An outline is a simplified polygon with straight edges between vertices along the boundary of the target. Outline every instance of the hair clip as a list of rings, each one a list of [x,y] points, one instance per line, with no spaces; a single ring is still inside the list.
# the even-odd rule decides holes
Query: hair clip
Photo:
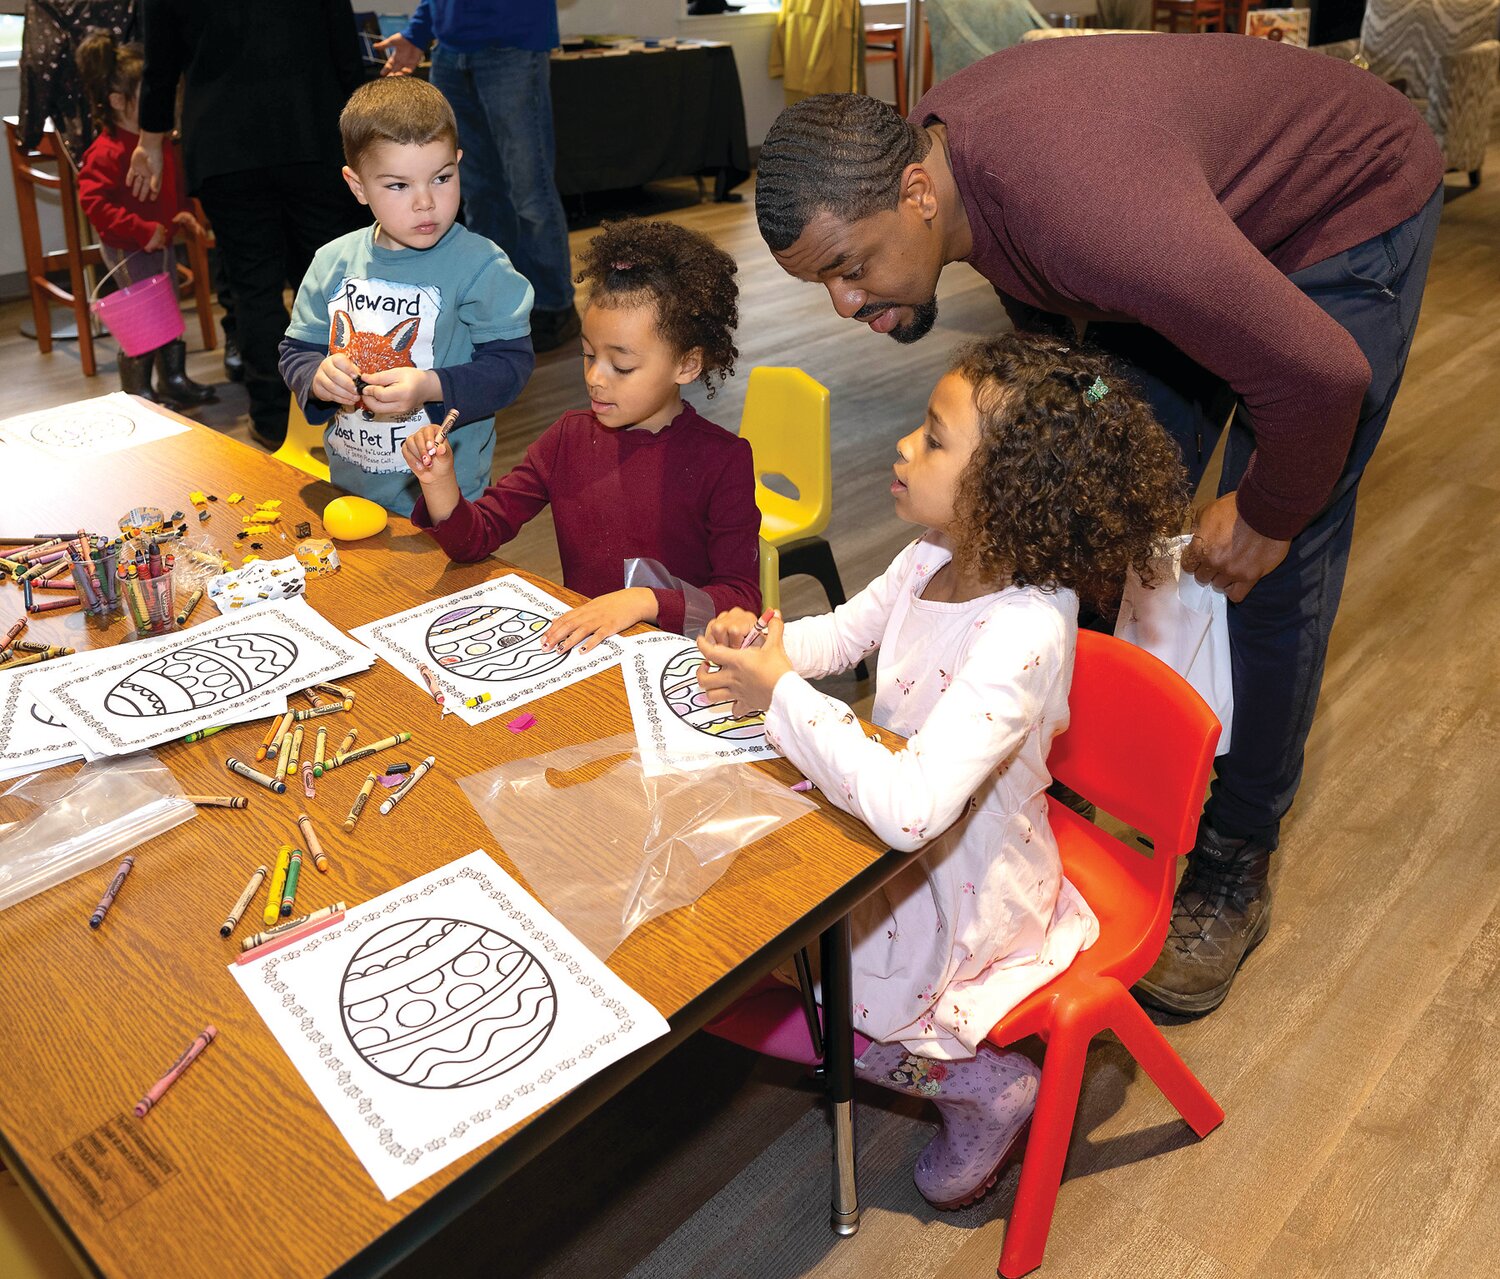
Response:
[[[1109,393],[1110,387],[1097,375],[1092,384],[1085,392],[1086,401],[1092,404],[1100,401]]]
[[[630,261],[615,261],[610,264],[613,271],[627,271],[633,269],[636,264]]]

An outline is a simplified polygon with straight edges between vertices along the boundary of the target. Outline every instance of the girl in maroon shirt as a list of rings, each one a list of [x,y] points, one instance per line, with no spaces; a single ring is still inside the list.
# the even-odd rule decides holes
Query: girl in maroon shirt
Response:
[[[608,226],[586,248],[579,281],[591,287],[583,319],[584,373],[590,408],[566,413],[531,445],[521,463],[472,503],[462,498],[439,426],[428,425],[404,441],[403,455],[423,488],[412,518],[457,561],[475,561],[493,553],[548,504],[552,505],[565,586],[595,598],[556,619],[542,642],[581,652],[640,621],[695,635],[718,613],[734,606],[759,613],[758,545],[760,517],[756,504],[750,444],[702,417],[682,397],[682,388],[701,379],[710,395],[733,370],[737,298],[734,260],[705,237],[674,224],[636,220]],[[676,584],[624,587],[627,561],[654,560]]]
[[[124,263],[116,279],[123,286],[166,272],[175,282],[176,262],[172,244],[177,232],[200,237],[205,234],[187,202],[174,154],[168,151],[159,194],[144,201],[133,196],[127,178],[130,157],[137,144],[139,95],[144,61],[139,45],[117,45],[110,34],[99,31],[80,44],[76,59],[97,136],[84,155],[79,174],[79,202],[99,237],[104,261],[112,269]],[[121,351],[117,357],[122,389],[180,410],[217,399],[212,389],[190,380],[185,373],[186,343],[181,338],[134,358]],[[152,367],[157,369],[157,384],[153,392]]]

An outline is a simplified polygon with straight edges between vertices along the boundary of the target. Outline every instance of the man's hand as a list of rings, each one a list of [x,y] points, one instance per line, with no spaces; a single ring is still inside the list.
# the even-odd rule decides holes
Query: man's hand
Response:
[[[423,52],[415,43],[408,40],[404,35],[398,33],[374,43],[373,47],[376,51],[386,53],[386,60],[381,69],[381,76],[395,76],[411,74],[422,62]]]
[[[732,700],[736,716],[769,709],[776,683],[793,669],[785,650],[783,641],[784,621],[777,610],[772,616],[763,643],[744,649],[712,643],[707,635],[699,638],[696,645],[709,664],[699,667],[697,682],[714,701]]]
[[[143,201],[156,198],[160,191],[163,163],[162,152],[164,135],[142,132],[131,157],[127,178],[131,190],[136,199]]]
[[[434,371],[407,366],[372,373],[364,377],[363,404],[370,411],[379,414],[411,414],[428,402],[441,400],[443,396],[440,379]]]
[[[635,587],[609,593],[591,600],[565,613],[556,619],[542,636],[542,647],[548,649],[557,648],[566,652],[577,646],[580,653],[587,653],[602,640],[617,634],[638,622],[655,620],[658,606],[655,594],[647,588]]]
[[[1277,567],[1287,555],[1290,542],[1263,536],[1251,528],[1238,514],[1236,495],[1232,492],[1211,503],[1196,515],[1193,538],[1182,553],[1181,566],[1201,583],[1210,584],[1222,590],[1230,602],[1240,603],[1258,581]]]

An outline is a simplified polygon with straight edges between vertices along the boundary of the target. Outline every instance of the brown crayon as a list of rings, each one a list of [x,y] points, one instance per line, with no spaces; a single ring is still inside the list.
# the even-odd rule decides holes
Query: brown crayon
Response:
[[[328,858],[321,848],[320,842],[314,829],[309,815],[305,812],[298,815],[297,822],[315,866],[320,873],[328,873]]]
[[[127,855],[123,859],[108,888],[96,907],[89,920],[89,928],[98,929],[102,924],[109,910],[113,904],[126,878],[135,864],[135,856]]]
[[[230,936],[259,887],[269,873],[268,869],[263,863],[253,873],[247,886],[235,903],[219,930],[221,937]]]
[[[235,809],[243,809],[248,807],[248,798],[239,796],[199,795],[185,795],[187,800],[198,806],[220,807]]]

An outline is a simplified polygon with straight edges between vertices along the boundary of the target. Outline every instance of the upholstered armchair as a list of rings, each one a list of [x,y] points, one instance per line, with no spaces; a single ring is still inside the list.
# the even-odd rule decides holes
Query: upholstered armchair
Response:
[[[1495,39],[1500,12],[1500,0],[1368,0],[1359,39],[1317,47],[1325,53],[1349,59],[1362,55],[1373,73],[1401,85],[1434,132],[1444,154],[1446,169],[1467,171],[1471,186],[1478,186],[1489,137],[1490,122],[1500,66],[1500,42]]]

